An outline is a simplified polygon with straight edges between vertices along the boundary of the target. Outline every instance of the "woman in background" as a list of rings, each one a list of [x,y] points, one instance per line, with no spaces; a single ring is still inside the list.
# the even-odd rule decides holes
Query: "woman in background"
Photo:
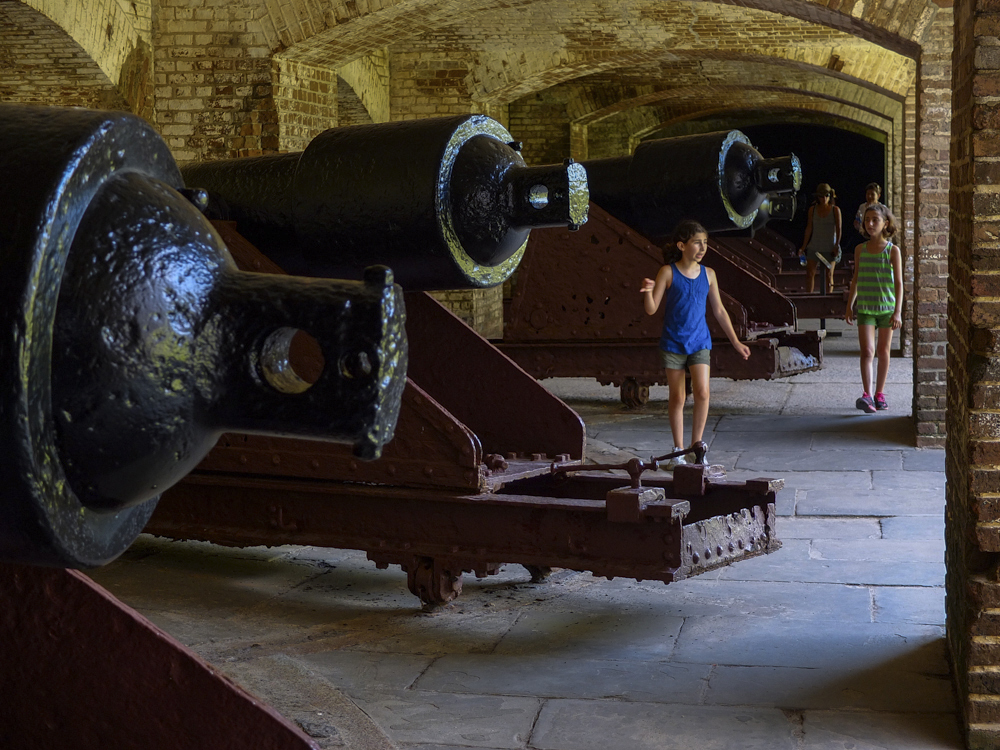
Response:
[[[822,261],[826,267],[826,293],[833,294],[835,265],[841,258],[840,246],[842,229],[842,218],[840,210],[835,204],[837,195],[828,183],[820,183],[815,190],[815,203],[808,209],[808,217],[803,242],[798,254],[806,259],[806,292],[813,293],[815,289],[815,273],[818,262]]]

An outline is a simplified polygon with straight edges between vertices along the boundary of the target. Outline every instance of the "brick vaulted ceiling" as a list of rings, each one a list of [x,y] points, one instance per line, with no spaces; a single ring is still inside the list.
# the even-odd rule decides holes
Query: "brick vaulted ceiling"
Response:
[[[752,0],[748,2],[690,2],[683,0],[354,0],[345,3],[314,0],[264,0],[258,18],[265,43],[285,59],[334,69],[376,49],[419,57],[429,65],[438,59],[443,67],[464,63],[466,96],[482,105],[509,104],[542,91],[567,102],[575,124],[589,125],[610,118],[641,115],[650,130],[665,122],[732,109],[812,112],[887,133],[899,118],[905,96],[913,88],[921,41],[938,7],[927,0],[864,1]]]
[[[285,62],[336,71],[370,53],[388,53],[388,60],[418,60],[423,69],[457,75],[455,95],[484,112],[497,105],[513,104],[539,94],[566,102],[572,125],[592,126],[628,118],[634,135],[655,130],[660,124],[733,110],[790,112],[883,133],[898,129],[905,98],[913,90],[921,44],[939,7],[929,0],[735,0],[712,2],[681,0],[232,0],[198,3],[187,0],[80,0],[23,0],[70,32],[114,82],[127,53],[155,27],[154,15],[182,23],[180,12],[227,13],[227,34],[254,57],[270,55]]]

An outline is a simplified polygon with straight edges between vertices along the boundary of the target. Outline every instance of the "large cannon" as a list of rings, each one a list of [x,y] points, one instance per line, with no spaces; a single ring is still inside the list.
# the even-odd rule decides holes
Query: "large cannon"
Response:
[[[769,379],[793,374],[822,366],[821,338],[814,332],[796,333],[796,309],[792,300],[755,272],[755,266],[725,246],[725,230],[753,229],[762,209],[779,217],[790,215],[792,192],[802,185],[797,157],[763,158],[739,130],[645,142],[631,156],[586,162],[592,202],[587,226],[578,234],[550,228],[533,233],[506,303],[502,350],[535,377],[593,377],[603,384],[619,385],[623,403],[634,408],[647,402],[649,385],[666,383],[657,347],[663,319],[645,315],[637,289],[644,277],[654,278],[663,260],[663,249],[678,219],[697,218],[712,232],[710,250],[702,263],[717,270],[724,303],[739,337],[752,348],[749,361],[739,357],[708,315],[713,334],[712,375],[740,379]]]
[[[531,228],[559,226],[575,229],[586,221],[588,202],[586,174],[581,166],[569,160],[560,165],[527,166],[519,152],[520,146],[496,120],[477,115],[334,128],[321,133],[301,153],[185,165],[181,171],[188,185],[208,190],[217,218],[236,221],[240,234],[288,273],[356,279],[363,268],[376,262],[392,267],[397,281],[406,291],[487,287],[501,283],[518,267]]]
[[[304,734],[77,572],[58,568],[99,566],[117,557],[143,529],[161,494],[199,462],[226,429],[336,441],[356,460],[372,460],[392,437],[399,411],[407,361],[402,293],[385,266],[365,269],[360,282],[253,274],[238,270],[223,240],[198,210],[206,196],[187,190],[163,140],[142,119],[120,113],[5,105],[0,105],[0,273],[0,431],[4,457],[0,471],[0,670],[9,686],[0,709],[0,738],[5,746],[101,748],[254,747],[276,750],[316,748]],[[296,369],[290,353],[297,331],[320,364],[308,373]]]
[[[0,507],[0,559],[74,567],[98,566],[116,557],[140,532],[161,493],[195,466],[225,430],[304,436],[347,442],[359,458],[374,459],[393,434],[407,365],[402,297],[387,268],[370,268],[362,282],[262,276],[238,270],[221,238],[191,201],[167,146],[142,119],[115,113],[5,105],[0,110],[0,211],[0,365],[4,373],[1,395],[4,501]],[[288,364],[289,341],[297,330],[309,335],[325,365],[309,383]]]

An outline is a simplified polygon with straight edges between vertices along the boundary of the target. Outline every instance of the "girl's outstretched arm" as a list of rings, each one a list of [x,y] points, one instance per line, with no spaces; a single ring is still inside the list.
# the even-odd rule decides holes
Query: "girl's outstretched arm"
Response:
[[[848,297],[845,315],[845,321],[849,324],[853,324],[854,320],[853,307],[856,300],[857,294],[858,273],[859,273],[861,254],[865,243],[861,243],[856,246],[855,251],[855,258],[853,274]]]
[[[709,301],[713,314],[723,329],[734,348],[744,359],[748,359],[751,353],[749,347],[742,343],[737,336],[729,316],[722,302],[717,281],[716,275],[713,269],[702,266],[708,274],[709,284]]]
[[[655,314],[661,302],[666,289],[670,287],[672,280],[672,267],[669,265],[664,265],[660,269],[655,280],[646,278],[643,281],[640,291],[643,295],[643,301],[645,310],[648,315]]]
[[[902,324],[901,317],[901,311],[903,299],[902,264],[901,249],[893,242],[891,250],[890,258],[893,269],[895,300],[895,306],[892,318],[892,329],[900,329]]]

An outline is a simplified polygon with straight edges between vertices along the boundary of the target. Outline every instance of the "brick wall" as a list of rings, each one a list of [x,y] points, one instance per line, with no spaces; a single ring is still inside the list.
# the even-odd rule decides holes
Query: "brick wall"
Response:
[[[996,529],[1000,516],[997,475],[1000,469],[1000,402],[995,384],[1000,378],[1000,321],[995,310],[1000,252],[1000,233],[997,228],[1000,206],[990,174],[996,167],[1000,144],[996,103],[989,98],[996,94],[1000,63],[991,44],[1000,32],[1000,6],[988,0],[976,8],[971,0],[959,0],[954,9],[951,158],[948,253],[948,306],[946,479],[946,592],[947,634],[969,748],[994,748],[1000,745],[1000,656],[994,644],[1000,633],[995,612],[1000,608],[1000,545]]]
[[[510,131],[515,138],[523,143],[522,155],[528,163],[537,165],[559,163],[571,154],[570,133],[564,94],[543,92],[513,102],[509,105]]]
[[[501,339],[503,334],[503,299],[502,286],[487,289],[446,291],[432,292],[431,295],[447,307],[475,331],[487,339]]]
[[[318,134],[339,124],[338,95],[338,76],[331,70],[311,65],[285,60],[279,56],[274,59],[273,82],[276,133],[278,137],[277,150],[284,152],[302,152]],[[254,123],[248,122],[242,126],[242,130],[255,130]],[[263,121],[259,125],[259,132],[263,135]]]
[[[23,3],[0,3],[0,85],[0,101],[48,105],[58,101],[64,105],[117,110],[129,110],[129,104],[90,56],[61,27]]]
[[[158,0],[158,8],[153,20],[154,76],[156,103],[156,125],[179,161],[207,160],[276,153],[280,148],[278,116],[273,97],[271,51],[263,43],[253,7],[243,3],[207,3],[190,0]]]
[[[919,66],[916,153],[910,156],[908,143],[907,164],[917,165],[916,179],[905,181],[915,186],[915,221],[910,230],[914,238],[910,255],[913,259],[912,313],[904,319],[915,325],[911,333],[914,389],[913,406],[918,446],[943,448],[945,444],[947,392],[948,286],[948,215],[950,159],[952,50],[952,9],[941,8],[926,38]]]
[[[472,111],[472,102],[465,81],[468,74],[467,61],[460,55],[451,58],[444,54],[430,54],[404,45],[393,52],[391,59],[390,101],[389,107],[392,120],[419,119],[429,117],[467,114]]]

